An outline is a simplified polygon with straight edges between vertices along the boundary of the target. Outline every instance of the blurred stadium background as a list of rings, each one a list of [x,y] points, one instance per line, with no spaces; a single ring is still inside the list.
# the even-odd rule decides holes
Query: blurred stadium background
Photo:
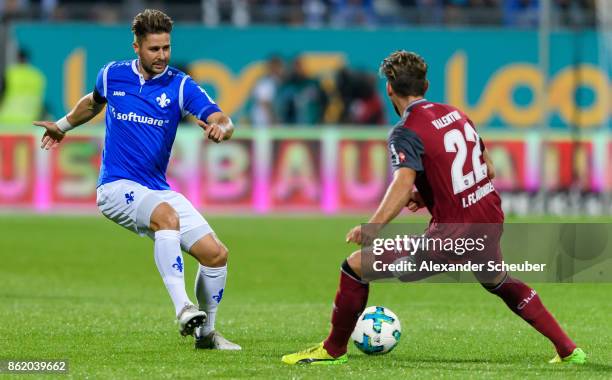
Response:
[[[2,95],[0,106],[0,212],[95,212],[95,188],[103,131],[103,117],[71,133],[59,149],[48,153],[37,149],[40,132],[31,126],[31,119],[60,119],[84,93],[91,91],[99,68],[110,60],[132,58],[130,23],[132,16],[147,6],[164,9],[174,20],[172,65],[186,71],[207,90],[236,122],[239,132],[233,142],[217,145],[203,143],[199,129],[188,121],[179,129],[169,173],[173,187],[187,195],[202,211],[235,215],[258,213],[369,213],[381,198],[390,175],[385,142],[387,130],[397,119],[384,95],[384,81],[377,76],[378,63],[391,51],[403,49],[418,51],[430,64],[428,99],[453,104],[464,109],[480,129],[498,169],[496,188],[502,192],[508,215],[612,215],[612,142],[610,132],[612,45],[612,2],[605,0],[297,0],[108,1],[6,0],[0,2]]]
[[[374,358],[351,354],[351,364],[342,368],[289,368],[280,366],[280,356],[319,341],[325,335],[340,262],[355,248],[344,244],[344,233],[374,210],[391,176],[385,139],[397,118],[384,94],[384,82],[376,75],[380,61],[397,48],[418,51],[429,63],[429,100],[452,103],[468,112],[487,144],[497,168],[496,188],[501,191],[511,221],[612,221],[612,143],[611,137],[612,0],[279,0],[125,1],[0,0],[0,66],[2,94],[0,103],[0,358],[67,358],[74,378],[180,378],[208,376],[263,378],[396,378],[414,375],[423,378],[534,378],[610,378],[610,284],[537,284],[538,293],[593,361],[585,368],[551,368],[545,363],[554,353],[546,341],[475,284],[373,285],[370,302],[392,308],[402,319],[403,341],[391,355]],[[227,291],[217,319],[220,331],[246,348],[241,354],[193,351],[190,340],[179,338],[171,323],[174,316],[151,256],[151,244],[105,220],[95,209],[95,190],[104,131],[103,117],[70,133],[58,149],[48,152],[38,149],[41,132],[30,124],[35,119],[57,120],[83,95],[92,90],[98,69],[111,60],[132,59],[131,17],[146,7],[164,9],[175,21],[171,64],[186,71],[202,85],[233,118],[238,128],[235,138],[220,145],[205,143],[200,130],[188,118],[178,132],[169,173],[170,182],[202,211],[231,252]],[[188,261],[186,280],[191,283],[195,263]]]

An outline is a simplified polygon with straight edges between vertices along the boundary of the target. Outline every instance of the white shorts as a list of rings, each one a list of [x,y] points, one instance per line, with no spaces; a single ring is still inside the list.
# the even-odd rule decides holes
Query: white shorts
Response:
[[[213,231],[208,223],[203,217],[183,195],[171,190],[152,190],[135,182],[128,180],[118,180],[97,187],[97,204],[98,208],[104,216],[125,228],[142,236],[146,235],[154,239],[154,232],[149,228],[151,215],[159,204],[166,202],[172,206],[179,216],[180,224],[181,247],[184,251],[188,252],[192,245],[200,239]]]

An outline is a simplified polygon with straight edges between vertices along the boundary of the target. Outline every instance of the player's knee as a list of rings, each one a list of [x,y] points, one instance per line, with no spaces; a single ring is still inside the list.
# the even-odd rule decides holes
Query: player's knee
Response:
[[[343,268],[346,271],[347,268],[344,268],[345,265],[355,274],[361,279],[362,274],[361,267],[361,251],[356,251],[348,257],[343,264]]]
[[[160,223],[161,229],[165,229],[180,230],[180,219],[177,213],[173,208],[169,207],[169,210],[165,213],[163,215],[160,219]]]
[[[151,229],[155,231],[160,230],[180,230],[180,219],[176,211],[169,204],[164,202],[159,205],[154,211],[151,218]]]
[[[214,267],[221,267],[226,265],[228,257],[228,251],[226,247],[222,244],[217,244],[217,246],[211,253],[207,259],[207,266]]]
[[[509,277],[507,272],[502,272],[493,276],[489,276],[483,279],[482,276],[476,276],[482,286],[489,292],[493,292],[500,287],[503,283],[507,281]]]

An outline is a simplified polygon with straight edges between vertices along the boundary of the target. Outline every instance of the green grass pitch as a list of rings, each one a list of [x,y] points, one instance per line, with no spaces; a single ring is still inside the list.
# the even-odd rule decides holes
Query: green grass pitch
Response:
[[[69,378],[269,378],[371,378],[376,379],[423,378],[612,378],[612,284],[543,284],[535,286],[544,302],[588,354],[590,363],[584,366],[553,366],[546,363],[555,352],[547,340],[510,312],[500,300],[473,284],[374,284],[369,304],[385,305],[401,318],[403,333],[399,346],[387,356],[369,357],[350,347],[348,365],[327,367],[292,367],[281,364],[280,356],[319,342],[325,337],[341,261],[355,248],[344,243],[345,232],[361,218],[242,218],[214,217],[209,220],[230,251],[228,284],[218,315],[217,327],[225,335],[243,346],[243,352],[194,351],[192,338],[180,338],[173,320],[173,309],[154,264],[151,241],[135,235],[100,217],[13,216],[1,215],[0,226],[0,359],[70,359]],[[186,276],[191,295],[196,265],[194,260],[186,257]]]

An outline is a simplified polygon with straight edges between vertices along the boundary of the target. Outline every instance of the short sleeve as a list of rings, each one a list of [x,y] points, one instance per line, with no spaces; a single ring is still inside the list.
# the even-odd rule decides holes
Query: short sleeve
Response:
[[[108,72],[109,68],[113,63],[113,61],[100,69],[96,78],[96,82],[94,87],[93,94],[94,101],[99,104],[103,104],[106,103],[107,94],[107,90]]]
[[[199,119],[205,121],[211,113],[221,112],[220,108],[217,105],[209,96],[204,89],[197,84],[191,77],[187,76],[182,80],[179,102],[183,113],[187,112]]]
[[[403,167],[410,168],[418,172],[423,171],[422,154],[423,156],[424,150],[423,143],[416,133],[404,127],[395,127],[389,138],[388,144],[392,168],[396,170]]]

